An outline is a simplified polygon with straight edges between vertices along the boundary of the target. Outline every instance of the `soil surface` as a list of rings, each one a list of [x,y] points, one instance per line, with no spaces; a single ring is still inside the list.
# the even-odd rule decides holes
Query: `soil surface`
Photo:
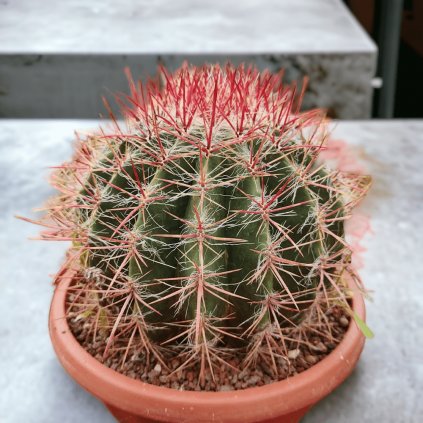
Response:
[[[118,350],[111,356],[103,358],[103,354],[107,339],[98,337],[94,343],[84,319],[68,318],[68,322],[74,335],[79,342],[92,356],[105,365],[129,377],[148,383],[180,390],[199,391],[229,391],[264,385],[290,377],[302,372],[326,357],[341,341],[351,321],[342,307],[335,306],[326,311],[327,320],[330,325],[330,336],[327,327],[303,334],[308,343],[294,342],[288,343],[286,357],[275,357],[277,372],[264,360],[258,360],[255,364],[241,370],[244,357],[240,352],[224,359],[230,365],[222,364],[214,368],[213,374],[207,368],[203,384],[198,381],[199,368],[198,364],[180,369],[183,364],[180,358],[169,353],[163,353],[163,361],[166,365],[161,364],[153,355],[148,356],[136,354],[124,356],[125,349]]]

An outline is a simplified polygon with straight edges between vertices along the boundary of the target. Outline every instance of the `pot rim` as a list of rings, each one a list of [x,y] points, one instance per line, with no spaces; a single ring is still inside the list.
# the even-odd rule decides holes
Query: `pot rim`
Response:
[[[160,421],[166,415],[166,421],[181,422],[181,415],[188,413],[194,419],[185,421],[199,422],[199,416],[208,413],[211,421],[240,422],[255,421],[265,418],[272,418],[311,406],[328,394],[347,378],[354,368],[364,346],[365,338],[353,320],[339,345],[327,356],[309,369],[287,379],[258,387],[223,392],[181,391],[170,388],[152,385],[126,376],[100,363],[83,348],[73,335],[68,325],[65,313],[65,301],[67,292],[74,275],[74,270],[68,269],[58,276],[49,314],[49,330],[54,349],[61,363],[66,370],[81,386],[108,405],[136,415],[147,415]],[[365,305],[361,294],[355,282],[349,277],[349,287],[353,291],[352,306],[355,313],[364,321],[365,317]]]

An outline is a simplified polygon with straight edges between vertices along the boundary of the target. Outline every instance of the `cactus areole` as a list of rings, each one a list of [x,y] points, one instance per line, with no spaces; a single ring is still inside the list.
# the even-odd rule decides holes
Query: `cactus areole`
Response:
[[[243,366],[252,366],[259,359],[275,363],[274,356],[287,357],[285,340],[301,332],[304,325],[311,325],[325,302],[329,307],[332,300],[348,307],[348,291],[342,276],[352,272],[350,265],[351,251],[344,238],[344,222],[366,190],[366,178],[327,169],[318,157],[328,136],[324,114],[319,110],[299,112],[302,93],[282,83],[280,76],[250,68],[209,66],[198,68],[185,65],[173,74],[160,69],[160,82],[141,85],[130,80],[131,95],[116,97],[122,106],[125,124],[113,120],[113,128],[79,138],[72,161],[63,164],[53,176],[53,184],[61,193],[50,204],[43,238],[73,242],[64,268],[78,268],[75,283],[79,297],[85,297],[86,312],[79,316],[99,332],[102,325],[108,328],[103,356],[125,349],[124,361],[135,352],[162,359],[164,351],[172,352],[182,359],[183,366],[198,365],[200,387],[207,372],[224,361],[228,351],[243,351]]]

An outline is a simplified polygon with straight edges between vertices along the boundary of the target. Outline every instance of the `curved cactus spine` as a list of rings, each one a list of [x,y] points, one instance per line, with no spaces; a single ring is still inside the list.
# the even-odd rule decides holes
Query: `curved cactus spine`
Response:
[[[319,112],[298,113],[294,91],[281,85],[277,76],[251,69],[213,66],[197,69],[184,66],[172,76],[162,69],[165,86],[162,91],[152,84],[138,92],[132,83],[129,105],[124,108],[128,122],[127,132],[92,136],[79,145],[76,158],[63,166],[56,178],[56,184],[63,193],[49,211],[54,223],[43,236],[49,239],[74,240],[74,258],[89,280],[94,273],[101,276],[98,294],[119,310],[114,317],[105,353],[109,351],[115,341],[131,333],[128,352],[137,332],[143,350],[161,356],[156,346],[163,345],[186,357],[184,366],[199,362],[203,381],[206,365],[212,370],[214,362],[223,360],[221,347],[245,349],[247,363],[257,358],[265,347],[270,354],[284,355],[284,338],[287,330],[301,326],[301,319],[333,288],[346,304],[340,276],[346,268],[350,252],[344,237],[344,223],[353,207],[366,191],[364,179],[327,170],[319,161],[318,155],[327,137],[323,115]]]

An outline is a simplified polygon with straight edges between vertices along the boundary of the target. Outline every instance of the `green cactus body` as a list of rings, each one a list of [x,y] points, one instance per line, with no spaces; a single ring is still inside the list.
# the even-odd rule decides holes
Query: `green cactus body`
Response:
[[[305,136],[305,128],[322,126],[322,118],[314,113],[297,114],[292,111],[293,92],[280,86],[277,77],[251,70],[215,67],[194,69],[184,67],[174,76],[166,74],[166,87],[161,91],[151,87],[145,102],[137,103],[138,96],[132,99],[127,138],[118,133],[110,145],[110,135],[94,147],[103,151],[82,180],[66,174],[65,182],[80,189],[67,201],[89,206],[89,213],[82,207],[76,207],[66,229],[83,239],[74,248],[83,249],[89,260],[81,264],[102,273],[106,279],[107,295],[116,290],[116,304],[121,310],[114,331],[125,318],[135,318],[143,323],[152,341],[199,355],[203,366],[210,349],[227,343],[230,337],[240,340],[242,346],[248,345],[261,333],[282,335],[282,328],[295,327],[313,303],[327,274],[334,278],[341,272],[344,258],[350,253],[344,241],[344,221],[349,212],[344,204],[336,174],[316,164],[323,137],[317,131]],[[131,300],[125,301],[126,292],[131,292]]]
[[[164,313],[173,308],[181,319],[206,321],[211,318],[223,318],[231,308],[234,326],[264,327],[273,319],[264,309],[267,297],[280,293],[285,294],[286,317],[307,306],[307,301],[313,298],[313,290],[318,282],[314,273],[316,262],[322,253],[322,242],[316,222],[317,194],[325,201],[330,194],[322,194],[323,188],[309,189],[298,177],[288,155],[278,152],[270,145],[261,159],[267,176],[255,176],[245,170],[236,170],[238,157],[222,147],[218,153],[203,157],[191,146],[187,158],[179,158],[149,169],[152,173],[145,182],[145,158],[132,155],[106,183],[102,200],[92,220],[93,245],[108,245],[103,248],[92,249],[91,266],[99,267],[107,274],[116,275],[118,271],[132,279],[153,306],[144,312],[146,321],[160,323]],[[130,255],[130,242],[122,241],[120,234],[127,232],[135,239],[136,254]],[[149,201],[144,195],[154,192],[155,201]],[[253,322],[256,315],[261,315],[260,322]],[[184,313],[177,313],[182,308],[186,309]],[[285,318],[280,315],[281,324]]]
[[[103,183],[103,187],[101,200],[96,210],[90,217],[91,230],[90,233],[90,242],[93,247],[90,257],[90,265],[94,267],[98,267],[107,273],[112,274],[114,270],[118,269],[121,264],[123,259],[121,250],[117,248],[124,241],[121,236],[125,226],[130,227],[134,217],[130,215],[131,209],[137,206],[138,202],[136,196],[139,194],[137,188],[138,180],[143,177],[144,169],[143,164],[134,165],[134,159],[137,157],[129,157],[127,161],[112,174],[105,174],[96,175],[95,178]],[[95,179],[91,175],[88,180]],[[84,196],[84,189],[80,194]],[[128,223],[126,221],[129,215]]]
[[[259,201],[262,197],[263,192],[260,183],[260,177],[248,176],[231,189],[230,196],[230,212],[233,213],[233,218],[227,232],[234,238],[241,237],[245,242],[235,243],[229,246],[229,256],[228,269],[232,271],[230,275],[230,287],[236,293],[244,298],[234,298],[235,325],[249,326],[257,313],[259,313],[260,319],[254,327],[261,328],[266,326],[271,319],[267,310],[260,313],[263,302],[269,294],[273,293],[274,278],[271,270],[263,266],[266,259],[264,255],[271,242],[271,236],[269,222],[262,220],[261,215],[253,213],[259,209],[254,201]],[[252,213],[242,213],[244,210]]]
[[[214,174],[222,171],[222,160],[219,156],[200,157],[196,165],[194,183],[194,190],[191,194],[184,216],[186,222],[182,235],[182,246],[178,260],[178,274],[181,278],[181,287],[187,291],[182,293],[183,298],[187,296],[185,311],[183,318],[194,322],[194,342],[198,343],[212,336],[207,323],[212,319],[223,317],[227,301],[225,293],[219,292],[216,288],[225,289],[227,284],[226,268],[227,258],[227,247],[224,242],[225,230],[223,223],[227,216],[227,201],[224,190],[224,186],[220,186],[213,178]]]
[[[177,165],[173,162],[169,165],[156,168],[146,190],[147,195],[150,191],[157,200],[153,201],[148,201],[144,207],[138,211],[136,221],[134,225],[134,233],[137,240],[135,245],[136,255],[132,256],[129,262],[129,277],[142,288],[144,293],[154,304],[154,308],[158,313],[147,311],[146,320],[155,322],[162,313],[168,312],[173,302],[167,301],[157,301],[165,290],[161,283],[170,284],[172,279],[176,277],[177,261],[177,252],[175,245],[183,223],[172,216],[180,216],[185,210],[188,198],[181,194],[185,191],[177,185],[168,183],[172,178],[175,182],[174,172],[189,167],[189,162],[185,159],[179,159]]]

